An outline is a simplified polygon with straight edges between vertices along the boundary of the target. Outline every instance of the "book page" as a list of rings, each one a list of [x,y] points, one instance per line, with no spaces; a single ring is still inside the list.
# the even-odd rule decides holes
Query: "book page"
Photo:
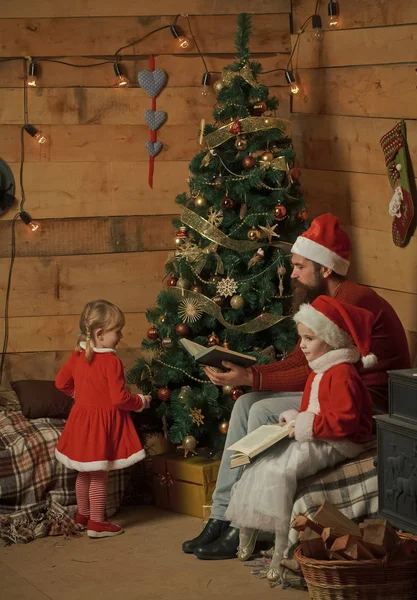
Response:
[[[294,425],[294,420],[282,426],[276,425],[263,425],[240,440],[228,448],[226,449],[248,455],[255,452],[261,448],[265,448],[277,441],[287,436],[293,427]]]
[[[199,353],[204,350],[206,350],[207,349],[203,346],[185,338],[180,338],[180,342],[184,347],[190,354],[190,355],[194,357]]]

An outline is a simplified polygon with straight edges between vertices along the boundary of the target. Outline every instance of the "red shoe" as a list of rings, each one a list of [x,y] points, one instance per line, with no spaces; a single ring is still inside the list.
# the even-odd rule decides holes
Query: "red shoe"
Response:
[[[75,523],[79,525],[81,528],[85,529],[87,526],[89,518],[79,513],[77,513],[74,518]]]
[[[88,537],[95,538],[99,538],[115,536],[123,533],[124,530],[119,526],[115,524],[108,522],[96,522],[88,519],[87,532]]]

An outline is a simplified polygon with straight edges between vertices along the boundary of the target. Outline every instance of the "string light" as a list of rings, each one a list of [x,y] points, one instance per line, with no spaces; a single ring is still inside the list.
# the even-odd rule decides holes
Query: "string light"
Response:
[[[338,3],[335,1],[329,1],[328,6],[329,26],[335,28],[333,27],[337,27],[338,23],[338,14],[339,16]]]
[[[32,60],[29,64],[29,74],[27,80],[27,85],[30,87],[37,87],[37,82],[38,76],[37,78],[38,72],[37,63],[33,61]]]
[[[211,75],[209,72],[205,72],[202,79],[202,89],[201,93],[203,96],[207,96],[209,92],[209,88],[211,80]]]
[[[39,144],[43,144],[47,142],[47,138],[38,129],[32,125],[27,123],[23,127],[26,132],[32,137],[37,140]]]
[[[41,225],[37,222],[32,220],[30,216],[25,210],[19,212],[19,216],[23,222],[30,230],[30,231],[35,232],[39,230],[40,226]]]
[[[314,32],[314,36],[319,40],[323,39],[323,35],[322,22],[320,15],[316,14],[315,14],[313,15],[312,16],[312,25]]]
[[[116,77],[116,86],[119,87],[128,87],[130,82],[129,81],[129,80],[122,72],[120,64],[118,62],[114,62],[114,70]]]
[[[295,95],[299,93],[299,88],[292,70],[286,70],[285,73],[285,77],[287,81],[290,86],[291,93]]]
[[[183,49],[187,49],[189,46],[189,40],[184,36],[180,34],[175,24],[174,24],[169,27],[174,38],[176,38],[180,47]]]

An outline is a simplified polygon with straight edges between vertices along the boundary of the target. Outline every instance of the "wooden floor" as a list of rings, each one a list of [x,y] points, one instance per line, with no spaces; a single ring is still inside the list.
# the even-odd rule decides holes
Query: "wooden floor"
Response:
[[[124,510],[113,520],[124,526],[126,530],[122,536],[93,541],[85,536],[77,539],[65,540],[61,537],[44,538],[25,545],[16,545],[0,548],[0,562],[1,600],[8,600],[137,600],[141,598],[148,600],[229,599],[252,600],[259,597],[283,600],[308,600],[308,593],[292,589],[270,588],[267,580],[257,580],[245,566],[237,560],[219,561],[202,561],[180,551],[181,542],[198,534],[201,528],[201,520],[164,511],[151,507]]]

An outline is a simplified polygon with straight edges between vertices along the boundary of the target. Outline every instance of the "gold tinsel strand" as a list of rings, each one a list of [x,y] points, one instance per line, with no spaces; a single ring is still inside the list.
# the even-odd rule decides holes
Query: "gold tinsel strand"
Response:
[[[291,122],[287,120],[273,117],[255,117],[252,116],[239,119],[241,130],[238,135],[245,134],[277,128],[282,130],[282,137],[290,137],[291,131]],[[207,135],[203,139],[203,147],[210,149],[217,147],[236,135],[232,133],[229,130],[231,124],[229,123]]]

